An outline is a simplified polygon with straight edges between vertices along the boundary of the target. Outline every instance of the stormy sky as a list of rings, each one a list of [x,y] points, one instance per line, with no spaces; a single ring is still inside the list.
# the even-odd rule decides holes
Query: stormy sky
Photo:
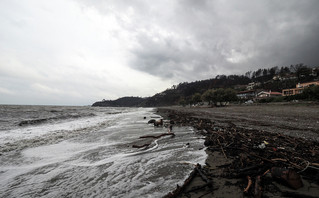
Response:
[[[319,11],[319,1],[315,0],[257,0],[163,0],[159,1],[137,0],[57,0],[53,1],[33,0],[0,0],[0,104],[17,104],[88,105],[98,100],[113,99],[124,96],[151,96],[181,82],[212,78],[220,74],[242,74],[249,70],[302,63],[311,66],[319,66]]]

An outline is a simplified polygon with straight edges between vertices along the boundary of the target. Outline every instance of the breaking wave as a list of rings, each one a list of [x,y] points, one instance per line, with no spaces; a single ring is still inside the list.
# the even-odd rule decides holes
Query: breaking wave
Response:
[[[203,164],[206,158],[206,154],[203,148],[203,139],[195,134],[193,128],[187,127],[173,127],[174,137],[167,136],[156,139],[138,138],[145,135],[156,136],[167,132],[167,128],[157,127],[147,123],[149,119],[156,117],[153,109],[137,108],[101,108],[79,107],[14,107],[11,113],[8,107],[6,115],[11,114],[10,122],[0,132],[0,197],[161,197],[175,188],[176,184],[183,182],[193,168],[191,164],[198,163]],[[131,147],[135,144],[143,145],[147,140],[150,146],[138,149]],[[22,123],[22,128],[16,123]]]
[[[18,125],[20,126],[33,125],[40,124],[51,121],[65,120],[70,119],[74,119],[86,117],[91,117],[96,116],[96,114],[90,113],[89,114],[77,115],[66,115],[55,117],[45,118],[37,119],[25,120],[21,121]]]

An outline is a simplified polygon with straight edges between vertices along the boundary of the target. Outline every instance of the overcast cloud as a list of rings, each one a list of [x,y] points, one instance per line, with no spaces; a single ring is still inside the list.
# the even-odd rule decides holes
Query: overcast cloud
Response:
[[[315,0],[300,1],[288,0],[273,1],[269,0],[232,0],[163,0],[159,1],[137,0],[72,0],[68,1],[62,0],[49,1],[35,0],[1,0],[0,8],[0,104],[46,104],[85,105],[101,99],[114,99],[124,96],[151,96],[181,82],[212,78],[219,74],[242,74],[247,71],[265,67],[280,66],[302,63],[312,66],[319,66],[319,36],[319,1]]]

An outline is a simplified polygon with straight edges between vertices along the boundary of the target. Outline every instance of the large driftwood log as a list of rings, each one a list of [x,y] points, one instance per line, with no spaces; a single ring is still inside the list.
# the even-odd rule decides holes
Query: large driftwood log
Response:
[[[196,166],[190,174],[189,176],[184,182],[182,186],[177,185],[177,187],[174,191],[170,192],[162,198],[176,198],[185,188],[192,180],[196,175],[197,173],[197,168],[196,170],[197,164]]]
[[[169,136],[169,135],[173,137],[176,135],[173,133],[164,133],[157,136],[149,135],[138,137],[141,138],[152,138],[157,139],[164,136]],[[146,147],[150,145],[150,143],[146,144],[140,145],[134,145],[131,147],[136,148],[141,148]]]
[[[206,183],[200,186],[196,186],[194,187],[190,190],[185,193],[187,193],[194,192],[202,189],[206,187],[207,185],[209,188],[212,183],[210,182],[211,183]],[[210,191],[209,193],[211,193]]]
[[[149,146],[151,144],[145,144],[143,145],[134,145],[131,147],[136,148],[141,148]]]
[[[157,139],[164,136],[170,136],[168,135],[172,136],[176,136],[175,135],[174,133],[164,133],[157,136],[150,135],[142,136],[138,137],[141,138],[153,138]]]
[[[198,173],[201,177],[206,183],[206,184],[199,186],[195,187],[187,192],[192,192],[206,187],[207,185],[210,189],[212,186],[212,181],[206,177],[206,175],[202,172],[200,164],[197,164],[194,169],[191,173],[189,177],[185,180],[183,185],[181,186],[177,185],[177,188],[172,192],[171,192],[164,196],[164,198],[173,198],[177,197],[180,193],[182,193],[185,188],[192,180],[196,175]]]
[[[203,172],[201,170],[201,166],[202,165],[198,164],[197,165],[195,168],[203,180],[204,181],[208,184],[207,185],[211,187],[212,185],[212,181],[205,176],[207,175],[203,174]]]

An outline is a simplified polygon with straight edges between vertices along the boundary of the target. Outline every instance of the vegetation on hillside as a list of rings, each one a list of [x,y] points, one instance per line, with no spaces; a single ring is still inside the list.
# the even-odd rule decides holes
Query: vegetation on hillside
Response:
[[[92,106],[112,107],[127,107],[140,106],[140,104],[146,99],[139,97],[123,97],[116,100],[104,100],[97,102],[95,102]]]
[[[237,99],[236,93],[239,91],[243,91],[249,83],[255,82],[258,85],[254,88],[281,92],[282,89],[294,88],[296,84],[316,80],[319,75],[319,68],[314,68],[301,64],[281,67],[276,66],[271,68],[263,69],[259,69],[255,71],[249,71],[242,75],[219,75],[214,78],[210,79],[192,82],[185,82],[175,85],[168,89],[151,97],[146,98],[134,97],[125,97],[112,101],[110,100],[97,102],[92,105],[95,106],[141,106],[145,107],[156,106],[179,105],[189,105],[203,102],[207,102],[210,104],[215,104],[222,102],[236,101]],[[296,96],[296,99],[314,99],[318,100],[316,89],[308,89],[300,96]],[[285,98],[278,98],[275,100],[291,100],[287,97]]]

